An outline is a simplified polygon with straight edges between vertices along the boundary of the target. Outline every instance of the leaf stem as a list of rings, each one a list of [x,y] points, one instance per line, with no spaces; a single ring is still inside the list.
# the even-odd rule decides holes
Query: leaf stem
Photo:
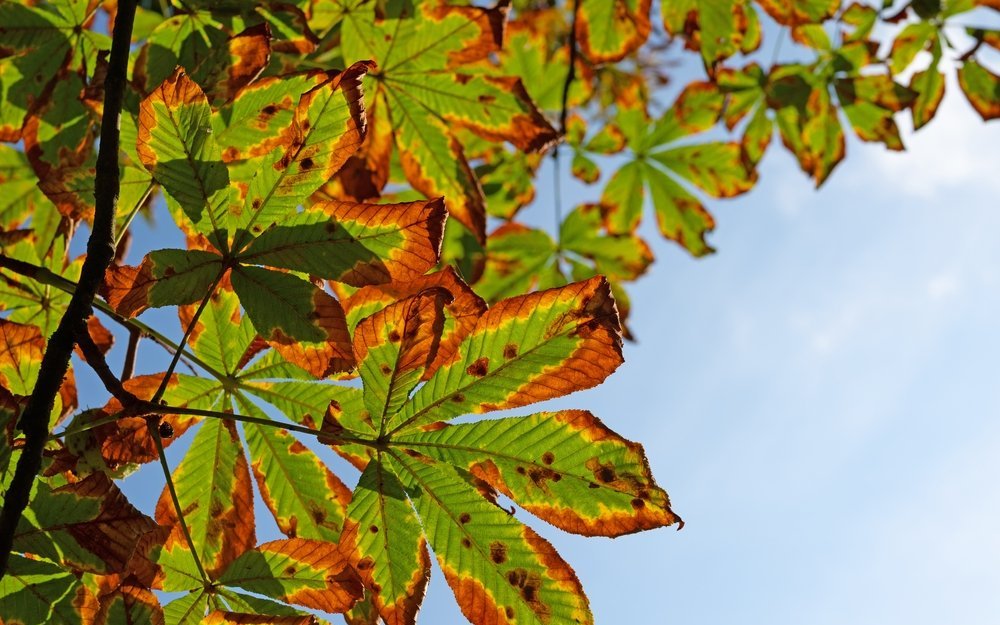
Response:
[[[117,248],[128,229],[135,216],[146,202],[156,184],[151,180],[145,192],[131,210],[124,220],[115,236],[114,243],[115,247]]]
[[[157,427],[149,427],[148,430],[152,435],[166,483],[178,521],[191,552],[194,561],[204,585],[208,587],[211,583],[201,562],[189,529],[186,523],[169,467],[167,462],[161,437]]]
[[[162,397],[169,383],[171,377],[184,351],[185,346],[200,317],[226,273],[227,269],[223,268],[210,286],[206,294],[202,299],[197,310],[188,325],[180,341],[178,349],[176,350],[170,363],[161,380],[160,385],[150,401],[154,404],[158,403]]]
[[[105,87],[104,102],[95,178],[95,216],[80,279],[59,325],[49,340],[32,393],[18,425],[25,435],[25,444],[5,496],[0,517],[0,580],[6,574],[16,528],[29,501],[31,489],[42,462],[42,456],[49,431],[49,420],[55,398],[63,382],[75,343],[76,330],[85,324],[105,272],[114,257],[114,221],[120,186],[119,174],[120,118],[127,76],[128,60],[137,0],[119,0],[114,26]]]

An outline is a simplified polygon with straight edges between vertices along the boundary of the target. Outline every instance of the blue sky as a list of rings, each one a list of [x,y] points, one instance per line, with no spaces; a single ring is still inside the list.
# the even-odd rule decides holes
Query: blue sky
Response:
[[[591,599],[597,623],[768,624],[994,623],[1000,611],[1000,538],[994,527],[1000,512],[1000,418],[997,355],[1000,351],[1000,265],[997,149],[1000,126],[983,124],[951,83],[938,119],[907,141],[909,153],[896,154],[851,140],[848,157],[821,191],[815,193],[788,153],[777,145],[762,163],[760,185],[746,197],[711,204],[719,225],[711,240],[720,252],[697,262],[655,235],[651,218],[644,227],[658,259],[647,277],[634,286],[632,327],[640,342],[626,346],[626,364],[602,386],[545,405],[591,409],[616,431],[645,445],[654,473],[687,523],[684,531],[661,530],[615,539],[584,539],[547,527],[541,530],[575,567]],[[439,571],[435,570],[420,623],[464,623]],[[125,482],[130,497],[149,511],[163,485],[157,465]],[[551,222],[545,174],[538,201],[527,218]],[[146,344],[141,363],[146,371],[163,367],[158,351]],[[143,318],[174,330],[174,314],[155,310]],[[274,537],[261,508],[259,539]],[[94,376],[80,372],[81,386],[94,389]],[[178,244],[170,234],[154,241],[158,247]],[[176,466],[183,444],[167,453]],[[573,186],[569,199],[584,199]]]

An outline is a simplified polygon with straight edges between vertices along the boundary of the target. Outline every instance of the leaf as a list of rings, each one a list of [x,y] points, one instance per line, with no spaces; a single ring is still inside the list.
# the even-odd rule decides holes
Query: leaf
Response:
[[[926,70],[914,73],[911,78],[909,87],[918,94],[912,108],[914,130],[920,129],[934,118],[945,93],[945,75],[933,67]]]
[[[376,111],[391,118],[396,148],[408,182],[427,197],[445,196],[449,212],[481,241],[485,238],[485,209],[481,190],[452,127],[465,129],[492,141],[509,141],[523,151],[544,151],[556,138],[556,133],[531,102],[518,78],[478,75],[470,66],[500,52],[505,10],[424,2],[416,7],[394,0],[380,13],[371,5],[357,8],[341,25],[342,51],[345,58],[373,58],[378,65],[378,88],[371,91]]]
[[[625,280],[634,280],[644,273],[653,260],[652,250],[642,239],[635,235],[611,235],[602,232],[602,218],[599,205],[582,205],[566,216],[560,228],[560,242],[562,249],[589,259],[594,262],[597,273],[613,278]]]
[[[555,241],[545,231],[529,228],[514,221],[503,225],[492,233],[487,240],[488,258],[482,275],[476,283],[476,292],[489,302],[495,302],[509,295],[529,292],[535,289],[539,282],[539,278],[556,259],[557,247]]]
[[[95,625],[165,625],[164,613],[156,597],[149,589],[128,581],[122,582],[118,575],[101,578],[98,599],[100,608],[94,620]]]
[[[202,424],[183,459],[173,472],[173,480],[188,529],[207,574],[214,579],[245,551],[253,547],[255,538],[252,489],[249,470],[237,432],[232,422],[211,419]],[[170,526],[178,526],[178,518],[168,493],[164,489],[156,506],[157,523]],[[168,563],[183,559],[188,547],[175,532],[169,540],[161,557]]]
[[[247,552],[231,564],[219,580],[223,584],[240,587],[250,591],[291,603],[327,612],[344,612],[362,595],[361,583],[342,552],[335,544],[313,540],[293,538],[265,543],[257,548]]]
[[[580,4],[575,36],[579,43],[581,52],[595,64],[619,61],[642,45],[648,37],[651,31],[649,16],[651,0],[583,0]]]
[[[164,618],[169,625],[200,625],[208,609],[210,596],[201,589],[197,589],[171,601],[163,606]]]
[[[362,577],[378,612],[387,625],[414,625],[430,575],[430,563],[426,542],[419,522],[398,478],[380,462],[370,462],[363,473],[353,495],[340,541],[343,548],[351,553],[351,561]]]
[[[370,61],[356,63],[342,72],[330,72],[326,81],[302,94],[294,111],[290,131],[282,146],[285,151],[277,150],[264,162],[250,182],[242,210],[233,215],[232,225],[235,236],[234,249],[239,250],[251,242],[254,236],[276,222],[290,215],[303,200],[334,176],[364,138],[365,126],[361,78],[374,67]]]
[[[748,53],[758,49],[761,39],[761,32],[756,11],[743,0],[678,0],[661,3],[662,17],[667,32],[674,36],[684,38],[687,49],[700,50],[706,68],[712,76],[718,63],[739,52]]]
[[[937,34],[937,28],[932,22],[920,21],[905,26],[896,37],[893,42],[890,54],[890,70],[895,74],[901,73],[911,64],[918,53],[926,48]]]
[[[198,250],[178,250],[167,249],[152,251],[144,257],[142,263],[137,267],[125,265],[112,265],[107,272],[101,290],[102,295],[117,313],[127,318],[136,316],[148,308],[154,308],[172,305],[183,305],[198,302],[224,270],[222,257],[214,253]]]
[[[398,300],[421,293],[429,289],[445,289],[450,295],[450,301],[444,305],[445,317],[437,347],[437,355],[424,375],[425,379],[454,353],[460,343],[473,328],[487,308],[486,303],[469,285],[464,282],[453,267],[447,266],[440,271],[412,280],[362,288],[344,302],[349,327],[354,328],[362,318],[369,316]]]
[[[668,496],[654,482],[641,446],[621,438],[590,413],[583,411],[564,411],[449,426],[431,431],[400,436],[395,439],[396,444],[459,467],[482,479],[532,513],[566,531],[586,535],[617,536],[680,522],[670,509]]]
[[[237,266],[231,275],[233,287],[258,333],[289,360],[317,377],[323,377],[353,368],[354,362],[343,312],[338,301],[309,282],[293,275],[251,266]]]
[[[63,625],[83,625],[91,622],[97,607],[95,598],[79,581],[73,573],[52,563],[24,558],[12,553],[5,576],[0,581],[0,601],[4,607],[4,623],[59,623]]]
[[[238,299],[233,291],[225,288],[217,288],[209,300],[188,338],[188,348],[203,362],[224,374],[236,374],[244,365],[243,360],[250,349],[256,335],[255,329],[251,323],[245,323],[241,314]],[[190,326],[196,312],[196,307],[192,305],[179,307],[180,324],[182,331]]]
[[[437,263],[446,213],[441,199],[397,204],[361,204],[337,201],[318,202],[302,212],[273,226],[254,239],[238,257],[241,262],[259,264],[306,272],[318,277],[334,280],[357,286],[418,278]]]
[[[0,387],[18,395],[31,395],[39,370],[46,343],[37,327],[0,319]]]
[[[218,611],[212,611],[201,621],[201,625],[316,625],[320,622],[314,616],[308,615],[269,616],[265,615]]]
[[[969,102],[985,121],[1000,117],[1000,77],[992,73],[974,60],[967,60],[958,70],[959,83]]]
[[[179,67],[142,102],[139,109],[138,126],[138,154],[142,163],[164,189],[181,207],[199,233],[218,237],[219,244],[224,250],[226,245],[225,237],[218,234],[225,229],[230,205],[234,200],[233,188],[229,184],[229,176],[212,133],[211,112],[207,98],[199,86],[189,78],[183,69]]]
[[[339,536],[351,492],[327,467],[317,455],[286,430],[246,423],[244,428],[252,471],[264,502],[274,517],[280,530],[288,537],[333,541]],[[240,401],[241,410],[248,414],[260,411],[252,409],[250,402]]]
[[[499,507],[483,498],[473,484],[471,476],[452,467],[434,462],[425,457],[391,453],[393,469],[407,488],[439,564],[465,616],[476,625],[491,623],[592,623],[593,619],[585,596],[576,575],[550,544]]]
[[[126,565],[140,537],[155,528],[155,522],[130,504],[121,492],[108,477],[100,473],[95,473],[80,481],[53,488],[41,480],[29,508],[15,532],[14,543],[15,550],[31,553],[57,562],[66,567],[104,574],[125,572]]]
[[[98,6],[96,0],[55,0],[40,6],[27,6],[21,3],[7,2],[0,5],[0,26],[5,49],[5,61],[0,67],[0,90],[3,94],[4,106],[0,107],[0,141],[15,142],[21,138],[21,129],[27,113],[33,108],[46,100],[53,82],[62,69],[86,73],[95,66],[98,49],[110,49],[110,38],[87,28]]]
[[[833,16],[840,6],[840,0],[757,0],[758,4],[779,24],[789,26],[796,26],[807,24],[819,23]]]
[[[390,422],[394,430],[413,429],[422,425],[468,413],[480,413],[516,407],[559,396],[598,384],[622,362],[618,320],[607,282],[602,278],[594,278],[585,282],[504,300],[490,308],[464,340],[451,360],[443,364]]]

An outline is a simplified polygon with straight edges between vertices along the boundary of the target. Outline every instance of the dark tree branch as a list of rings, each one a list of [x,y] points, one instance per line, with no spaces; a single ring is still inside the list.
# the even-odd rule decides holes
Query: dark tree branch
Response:
[[[134,374],[135,364],[139,342],[142,336],[141,332],[134,328],[129,328],[129,339],[120,377],[121,381],[124,382],[132,378]]]
[[[114,256],[114,216],[120,187],[118,163],[119,159],[119,129],[136,0],[120,0],[112,36],[112,44],[105,87],[104,108],[96,169],[95,192],[95,216],[80,279],[60,323],[48,342],[36,383],[18,425],[25,435],[25,442],[0,512],[0,580],[6,573],[16,528],[27,505],[34,480],[41,467],[43,450],[49,433],[49,417],[57,394],[64,380],[78,331],[86,332],[85,321],[92,311],[92,304],[107,268]]]
[[[94,342],[88,331],[85,329],[76,333],[76,340],[84,356],[87,363],[95,372],[101,380],[107,390],[126,408],[137,406],[141,402],[137,397],[125,389],[121,382],[112,372],[99,348]]]

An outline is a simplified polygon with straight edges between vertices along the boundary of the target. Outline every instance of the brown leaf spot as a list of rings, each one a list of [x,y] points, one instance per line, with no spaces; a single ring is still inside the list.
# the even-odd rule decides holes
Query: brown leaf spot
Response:
[[[472,544],[470,539],[464,536],[461,540],[461,544],[466,548],[471,548]]]
[[[370,525],[369,530],[372,534],[376,534],[379,532],[379,528],[375,525]]]
[[[300,168],[303,170],[308,170],[314,168],[314,162],[311,158],[307,157],[302,159],[300,163]]]
[[[490,546],[490,557],[493,562],[497,564],[501,564],[507,560],[507,546],[499,541],[493,541]]]
[[[466,370],[468,374],[477,377],[483,377],[488,373],[489,359],[486,357],[481,357],[471,364]]]
[[[553,464],[555,457],[552,451],[546,451],[542,456],[542,462],[547,465]]]
[[[512,344],[509,344],[505,346],[503,354],[505,359],[510,360],[518,356],[518,350],[516,345]]]
[[[645,501],[640,498],[635,498],[631,500],[632,507],[636,510],[640,510],[645,507]]]
[[[471,515],[468,513],[462,513],[459,518],[460,523],[464,525],[470,522],[471,520]]]
[[[385,375],[389,375],[392,371],[391,367],[387,364],[382,364],[380,368],[381,372]]]
[[[400,333],[395,330],[394,330],[390,332],[389,337],[390,342],[394,343],[398,343],[401,339]]]

